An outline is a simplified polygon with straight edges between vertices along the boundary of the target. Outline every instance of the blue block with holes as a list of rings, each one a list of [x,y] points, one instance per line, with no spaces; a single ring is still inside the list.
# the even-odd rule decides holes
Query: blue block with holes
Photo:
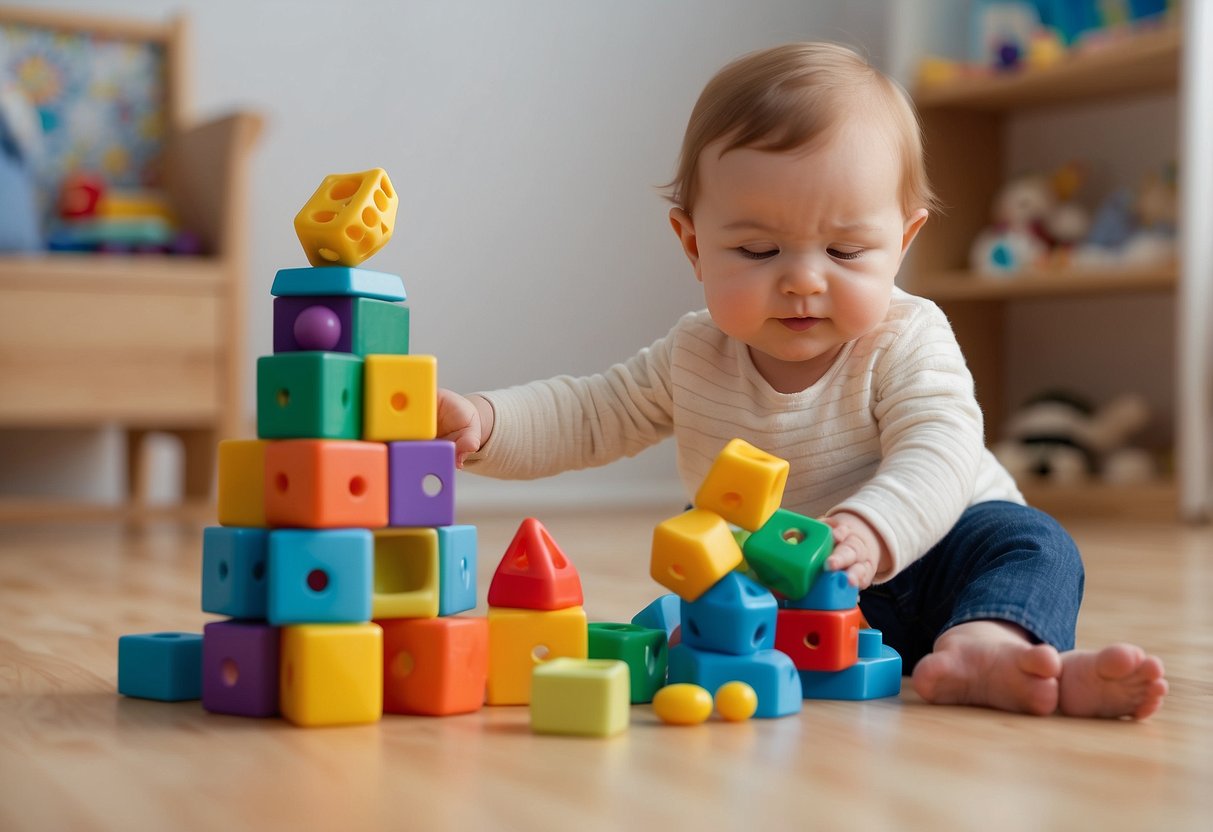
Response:
[[[663,630],[669,640],[679,628],[681,623],[681,609],[682,599],[676,594],[671,593],[660,596],[631,618],[631,623],[651,629]]]
[[[477,528],[471,525],[452,525],[436,527],[439,550],[439,616],[447,616],[474,609],[477,603]]]
[[[178,632],[160,632],[156,633],[123,635],[118,640],[118,692],[126,696],[170,702],[201,699],[202,634]]]
[[[741,573],[735,571],[727,574],[695,600],[681,602],[681,643],[697,649],[740,655],[750,654],[774,648],[778,605],[770,591]]]
[[[822,572],[814,581],[807,595],[798,600],[785,599],[780,603],[784,608],[826,611],[835,611],[851,609],[858,605],[858,588],[851,585],[845,573],[827,570]]]
[[[701,686],[714,696],[717,689],[726,682],[738,680],[749,684],[757,694],[758,704],[755,716],[761,718],[775,718],[797,713],[802,709],[803,699],[800,676],[793,662],[786,654],[773,649],[763,650],[746,655],[737,655],[698,650],[683,643],[670,648],[668,663],[668,684],[691,683]]]
[[[279,529],[269,531],[269,574],[267,604],[267,620],[275,626],[305,623],[365,622],[371,620],[372,602],[374,546],[372,532],[366,529],[329,529],[323,530]]]
[[[859,661],[854,665],[838,672],[816,671],[799,671],[804,699],[865,700],[895,696],[900,692],[903,664],[900,655],[892,648],[884,644],[881,632],[874,629],[862,629],[859,634]]]
[[[227,527],[209,527],[204,530],[203,543],[201,606],[203,611],[243,619],[265,619],[267,606],[268,530],[259,528]]]

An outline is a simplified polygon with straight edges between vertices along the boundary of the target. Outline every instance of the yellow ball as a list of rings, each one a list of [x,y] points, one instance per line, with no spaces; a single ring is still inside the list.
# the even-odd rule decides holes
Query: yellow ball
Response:
[[[745,721],[751,718],[757,710],[758,702],[757,694],[751,686],[741,681],[731,681],[721,686],[718,690],[715,697],[715,705],[722,718],[731,722]]]
[[[694,725],[704,723],[712,713],[712,695],[701,686],[687,683],[677,683],[661,688],[654,696],[652,706],[655,714],[665,723],[675,725]]]

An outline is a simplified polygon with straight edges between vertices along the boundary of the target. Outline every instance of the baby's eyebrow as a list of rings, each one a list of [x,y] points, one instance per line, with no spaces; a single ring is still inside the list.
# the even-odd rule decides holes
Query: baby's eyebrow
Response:
[[[855,222],[842,222],[830,224],[830,231],[838,233],[881,233],[884,227],[863,221]],[[745,219],[740,219],[724,225],[724,230],[733,231],[750,230],[773,233],[780,233],[782,229],[757,220]]]

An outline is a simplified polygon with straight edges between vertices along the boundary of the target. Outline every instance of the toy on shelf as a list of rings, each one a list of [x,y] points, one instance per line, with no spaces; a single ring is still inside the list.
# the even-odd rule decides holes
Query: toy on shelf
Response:
[[[76,171],[66,176],[60,186],[57,207],[57,217],[47,230],[47,247],[52,250],[121,253],[152,253],[194,255],[202,253],[198,236],[179,225],[165,193],[157,190],[112,187],[101,175],[87,171]]]
[[[1147,174],[1136,189],[1124,187],[1116,189],[1105,198],[1097,209],[1089,232],[1074,251],[1073,266],[1083,268],[1156,267],[1177,261],[1177,247],[1178,201],[1175,164],[1168,164],[1163,170]]]

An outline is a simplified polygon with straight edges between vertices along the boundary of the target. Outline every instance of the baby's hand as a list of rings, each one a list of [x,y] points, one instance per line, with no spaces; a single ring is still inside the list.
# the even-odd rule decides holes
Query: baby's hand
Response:
[[[871,585],[875,576],[891,566],[889,554],[881,538],[864,519],[853,513],[841,512],[821,520],[834,530],[834,548],[826,563],[826,569],[845,572],[851,585],[864,589]]]
[[[470,399],[445,389],[439,389],[437,403],[437,437],[455,442],[457,468],[462,468],[467,456],[479,450],[487,439],[492,429],[492,410],[488,402],[478,396]]]

